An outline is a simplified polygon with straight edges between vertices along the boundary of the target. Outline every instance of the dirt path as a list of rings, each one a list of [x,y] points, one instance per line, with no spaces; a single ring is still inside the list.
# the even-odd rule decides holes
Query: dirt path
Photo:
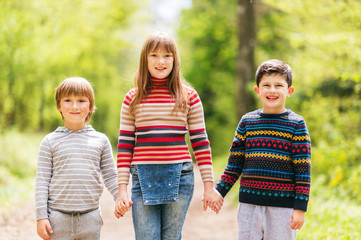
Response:
[[[210,210],[203,212],[201,199],[203,193],[203,189],[200,177],[197,168],[195,168],[196,178],[196,183],[194,196],[189,209],[183,230],[183,240],[212,240],[227,239],[231,240],[236,239],[237,234],[236,221],[236,211],[235,207],[229,205],[227,199],[221,211],[218,215]],[[26,203],[23,209],[16,209],[6,212],[0,210],[0,240],[36,240],[40,239],[36,233],[35,212],[33,203]],[[109,193],[105,190],[101,198],[101,205],[104,224],[102,231],[101,240],[134,240],[134,231],[132,225],[132,220],[131,213],[126,214],[124,218],[118,220],[113,216],[114,203]]]

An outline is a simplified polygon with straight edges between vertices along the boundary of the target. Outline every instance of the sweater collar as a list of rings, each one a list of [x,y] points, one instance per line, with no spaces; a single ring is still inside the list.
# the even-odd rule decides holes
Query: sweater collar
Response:
[[[65,127],[60,127],[60,126],[54,131],[57,132],[72,133],[79,133],[83,132],[94,131],[94,128],[90,125],[86,125],[84,128],[77,131],[74,131],[70,129]]]
[[[160,79],[152,77],[149,79],[151,79],[152,85],[157,86],[166,86],[168,81],[168,78]]]
[[[261,117],[272,118],[278,118],[286,116],[290,114],[291,112],[291,110],[290,109],[286,109],[286,111],[282,113],[278,114],[271,114],[263,113],[263,109],[258,109],[257,112]]]

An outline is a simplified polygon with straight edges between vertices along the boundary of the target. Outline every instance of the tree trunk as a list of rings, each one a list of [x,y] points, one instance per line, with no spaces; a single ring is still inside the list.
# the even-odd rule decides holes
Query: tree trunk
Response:
[[[251,0],[238,0],[238,23],[239,29],[238,36],[239,44],[238,48],[237,71],[237,103],[238,113],[242,115],[251,110],[254,106],[254,101],[253,94],[249,92],[247,87],[250,82],[254,80],[255,69],[254,62],[254,52],[256,43],[255,14],[255,3]]]

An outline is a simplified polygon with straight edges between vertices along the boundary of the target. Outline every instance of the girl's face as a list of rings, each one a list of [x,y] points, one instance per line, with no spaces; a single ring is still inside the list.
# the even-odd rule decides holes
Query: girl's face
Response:
[[[171,72],[173,68],[173,64],[174,60],[173,55],[171,52],[167,52],[164,48],[160,48],[157,50],[151,51],[147,57],[148,63],[148,70],[150,74],[152,77],[160,79],[167,78]]]
[[[61,98],[59,110],[61,112],[64,119],[65,127],[66,127],[74,131],[77,131],[85,127],[85,120],[91,110],[90,109],[90,102],[88,98],[84,96],[78,96],[70,95],[72,96],[68,96]]]

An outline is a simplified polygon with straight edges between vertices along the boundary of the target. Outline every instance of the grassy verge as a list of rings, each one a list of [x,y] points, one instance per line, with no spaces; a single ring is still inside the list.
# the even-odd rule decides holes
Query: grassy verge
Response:
[[[36,169],[37,157],[39,146],[44,134],[26,133],[21,133],[14,131],[9,131],[0,136],[0,205],[4,208],[9,208],[18,202],[31,199],[34,194],[34,188]]]

